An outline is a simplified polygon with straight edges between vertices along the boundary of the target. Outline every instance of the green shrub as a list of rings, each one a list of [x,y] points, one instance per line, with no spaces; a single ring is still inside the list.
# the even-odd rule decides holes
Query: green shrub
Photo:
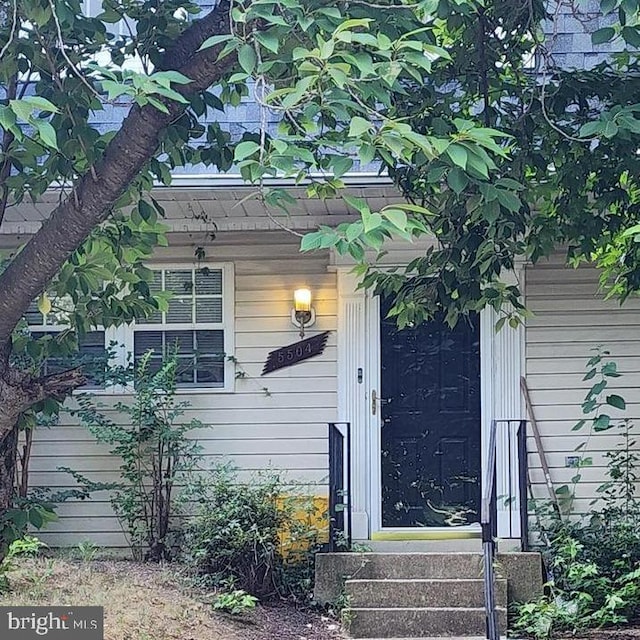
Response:
[[[515,606],[513,625],[517,631],[539,638],[549,638],[560,632],[623,624],[636,618],[640,612],[640,500],[636,494],[639,479],[636,468],[640,460],[632,424],[629,420],[613,421],[605,411],[607,406],[623,410],[626,406],[624,399],[615,394],[604,394],[610,379],[620,377],[616,363],[603,361],[604,352],[600,352],[589,360],[584,380],[591,380],[593,385],[587,394],[583,406],[584,415],[594,414],[590,427],[595,431],[618,429],[620,444],[606,454],[608,460],[606,478],[597,490],[599,497],[591,503],[592,511],[586,515],[572,513],[574,492],[581,479],[580,468],[591,464],[591,458],[583,455],[571,487],[565,486],[556,489],[565,511],[562,515],[550,507],[549,502],[535,504],[540,538],[540,547],[549,575],[545,595],[537,601]],[[585,418],[575,426],[579,430],[588,422]]]
[[[89,394],[78,397],[78,408],[75,412],[100,443],[110,445],[110,453],[119,459],[121,480],[114,483],[96,483],[69,468],[59,468],[70,473],[87,491],[112,490],[111,503],[128,536],[134,558],[155,561],[171,559],[176,551],[180,505],[178,490],[196,472],[200,458],[201,446],[188,436],[189,432],[203,425],[199,420],[182,421],[182,417],[190,403],[176,401],[176,378],[178,371],[178,360],[175,354],[168,356],[157,371],[151,368],[150,352],[143,356],[135,371],[135,392],[129,401],[115,403],[116,416],[113,420]]]
[[[249,594],[242,590],[235,590],[230,592],[223,592],[217,595],[212,605],[214,610],[223,611],[232,615],[240,615],[255,608],[258,601],[256,597]]]
[[[47,546],[35,537],[26,535],[22,538],[13,541],[9,546],[6,554],[0,563],[0,592],[8,591],[10,587],[7,574],[11,571],[15,569],[16,565],[15,558],[20,555],[35,555],[41,548]]]
[[[304,600],[309,598],[313,585],[313,556],[318,544],[319,532],[314,524],[316,507],[313,500],[291,495],[291,487],[284,484],[279,474],[272,472],[259,473],[249,484],[239,484],[236,472],[228,466],[222,466],[211,472],[192,493],[196,502],[196,513],[186,526],[184,546],[186,561],[207,585],[234,590],[242,590],[259,598],[286,597]],[[304,510],[309,517],[300,517]]]

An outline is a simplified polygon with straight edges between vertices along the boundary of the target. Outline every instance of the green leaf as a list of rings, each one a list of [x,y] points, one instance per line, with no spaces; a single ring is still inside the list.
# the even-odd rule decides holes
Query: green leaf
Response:
[[[56,132],[53,126],[47,121],[41,121],[39,120],[35,122],[36,129],[38,130],[39,136],[43,144],[50,148],[58,150],[58,146]]]
[[[277,54],[279,49],[280,39],[278,35],[272,31],[260,31],[255,36],[259,43],[267,49]]]
[[[626,408],[626,403],[624,399],[620,396],[616,394],[611,394],[606,397],[606,403],[616,408],[623,410]]]
[[[353,160],[346,156],[341,157],[339,156],[333,156],[330,162],[330,166],[332,170],[335,177],[340,178],[352,168],[353,164]]]
[[[603,130],[602,122],[599,119],[594,122],[588,122],[584,124],[580,127],[580,136],[584,138],[592,138],[590,137],[601,135]]]
[[[213,47],[224,42],[227,42],[235,37],[231,34],[226,34],[220,35],[213,36],[205,40],[198,50],[200,51],[206,49]]]
[[[257,59],[256,54],[252,45],[248,44],[243,44],[238,53],[238,61],[243,70],[248,74],[250,74],[254,71],[256,67]]]
[[[633,26],[626,26],[622,28],[621,35],[626,42],[633,47],[637,48],[640,47],[640,32],[637,27]]]
[[[244,160],[250,156],[254,154],[260,149],[260,145],[254,141],[246,141],[239,143],[235,149],[234,160],[238,162]]]
[[[26,102],[22,100],[10,100],[9,104],[11,108],[18,118],[22,119],[24,122],[28,122],[32,118],[33,109],[31,105]]]
[[[604,376],[611,377],[619,377],[622,375],[617,372],[617,364],[614,362],[607,362],[602,368],[602,372]]]
[[[362,134],[371,130],[372,126],[371,122],[359,116],[356,116],[351,119],[348,135],[355,138],[362,136]]]
[[[593,425],[594,431],[601,431],[608,430],[611,426],[611,417],[605,414],[601,414],[594,420]]]
[[[38,96],[28,96],[22,99],[24,102],[39,110],[54,113],[59,113],[59,109],[52,103],[48,100],[42,97]]]
[[[468,157],[468,154],[466,150],[462,145],[452,144],[447,148],[446,152],[449,157],[454,164],[464,170],[466,169]]]
[[[301,244],[301,251],[309,251],[319,249],[321,245],[324,234],[320,231],[310,233],[306,234],[302,239]]]
[[[609,382],[605,380],[601,380],[592,386],[590,390],[587,395],[587,399],[593,396],[597,396],[605,389]]]
[[[452,190],[458,195],[460,195],[468,185],[468,178],[464,172],[460,168],[455,167],[447,173],[447,183]]]
[[[373,213],[367,208],[362,211],[361,214],[363,224],[363,228],[365,233],[366,234],[380,227],[382,223],[382,216],[378,213]]]
[[[351,207],[361,213],[365,210],[369,211],[368,205],[367,205],[366,201],[361,198],[356,197],[348,194],[344,194],[343,198],[347,203]]]
[[[582,419],[581,419],[572,427],[572,431],[576,431],[582,429],[582,427],[586,424],[586,420]]]
[[[407,226],[407,216],[405,212],[399,209],[392,208],[394,209],[386,209],[381,212],[383,217],[387,218],[392,225],[401,231],[405,231]]]
[[[606,43],[612,40],[615,36],[615,29],[612,27],[604,27],[593,32],[591,38],[593,44],[597,45]]]

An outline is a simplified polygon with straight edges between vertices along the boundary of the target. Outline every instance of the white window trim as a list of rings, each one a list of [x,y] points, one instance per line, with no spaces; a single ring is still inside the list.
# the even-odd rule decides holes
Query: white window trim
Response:
[[[222,323],[184,323],[169,325],[163,323],[141,324],[144,331],[193,330],[222,329],[224,338],[224,387],[200,386],[179,387],[175,390],[177,395],[189,395],[231,393],[235,392],[235,365],[229,357],[235,355],[235,272],[233,263],[204,263],[195,267],[193,263],[170,262],[172,263],[152,263],[144,265],[151,270],[197,270],[203,268],[222,271]],[[134,344],[135,322],[118,328],[116,341],[123,345],[118,362],[124,366],[129,362],[133,362],[134,356]],[[110,392],[116,394],[131,394],[132,390],[119,387]]]

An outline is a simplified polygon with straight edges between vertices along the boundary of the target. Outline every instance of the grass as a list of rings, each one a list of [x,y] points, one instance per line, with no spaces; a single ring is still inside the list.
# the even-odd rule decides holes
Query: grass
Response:
[[[183,588],[174,573],[161,567],[118,561],[102,561],[86,562],[47,558],[21,559],[18,568],[9,574],[11,591],[0,596],[0,605],[28,606],[47,605],[95,605],[105,607],[105,640],[239,640],[246,637],[236,622],[212,613],[210,606]]]
[[[285,605],[274,607],[259,607],[249,615],[238,618],[215,612],[211,606],[216,594],[206,594],[188,587],[172,567],[115,560],[76,560],[64,558],[23,558],[16,559],[16,569],[8,574],[11,591],[0,594],[0,606],[94,605],[105,607],[105,640],[260,640],[289,639],[328,640],[341,637],[335,621],[309,612],[300,611]]]

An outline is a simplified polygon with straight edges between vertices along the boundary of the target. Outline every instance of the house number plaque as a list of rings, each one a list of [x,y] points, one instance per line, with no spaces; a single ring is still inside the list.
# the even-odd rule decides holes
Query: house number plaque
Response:
[[[319,355],[323,353],[328,339],[329,331],[325,332],[284,347],[280,348],[269,353],[261,375],[286,367],[291,366],[309,358]]]

